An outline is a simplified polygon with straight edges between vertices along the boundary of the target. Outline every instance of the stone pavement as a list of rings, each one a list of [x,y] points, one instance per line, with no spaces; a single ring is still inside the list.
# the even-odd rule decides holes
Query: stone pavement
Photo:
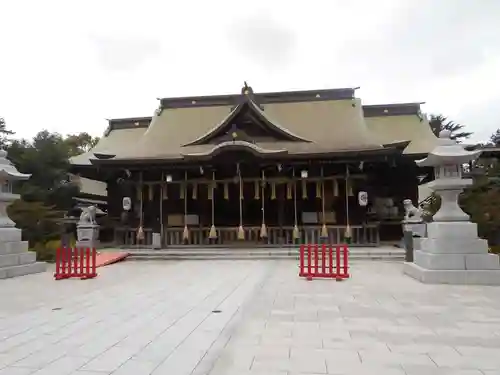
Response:
[[[48,374],[55,375],[173,375],[230,375],[407,374],[500,375],[500,287],[424,285],[402,275],[402,265],[397,263],[361,262],[353,264],[352,279],[343,282],[319,281],[308,282],[297,277],[296,261],[245,261],[126,262],[103,268],[97,279],[84,281],[74,280],[54,281],[48,273],[0,281],[0,375]]]

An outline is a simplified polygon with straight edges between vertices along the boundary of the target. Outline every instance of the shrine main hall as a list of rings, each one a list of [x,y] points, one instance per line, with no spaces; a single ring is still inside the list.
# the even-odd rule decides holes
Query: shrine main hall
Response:
[[[381,243],[399,241],[402,235],[401,222],[404,215],[402,200],[410,198],[416,206],[419,202],[419,185],[433,179],[432,170],[417,167],[414,161],[423,158],[439,143],[421,109],[421,103],[363,105],[354,88],[262,93],[258,93],[245,83],[240,92],[233,95],[198,96],[160,99],[154,116],[110,120],[104,135],[93,149],[70,160],[73,175],[104,182],[107,187],[106,216],[100,219],[101,228],[113,232],[115,245],[174,246],[283,246],[324,241],[335,243],[347,241],[354,245],[375,246]]]

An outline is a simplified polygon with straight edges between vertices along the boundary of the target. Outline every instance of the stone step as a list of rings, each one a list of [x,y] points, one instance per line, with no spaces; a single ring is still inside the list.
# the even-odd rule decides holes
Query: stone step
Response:
[[[19,265],[16,266],[0,268],[0,279],[4,279],[32,274],[44,272],[46,271],[46,263],[42,262],[35,262],[35,263]]]
[[[32,252],[23,252],[25,253],[2,255],[0,255],[0,268],[15,266],[26,264],[34,263],[36,260],[36,253]]]
[[[152,250],[148,249],[140,250],[127,250],[130,254],[129,259],[138,259],[149,260],[158,259],[171,260],[222,259],[299,259],[299,254],[297,249],[282,249],[276,248],[274,249],[195,249],[185,249],[181,250],[177,249],[169,250]],[[349,255],[349,260],[376,260],[399,261],[404,260],[404,250],[396,248],[379,249],[377,248],[358,248],[356,249],[351,249]]]
[[[4,228],[0,228],[0,237],[1,241],[10,242],[18,242],[22,241],[22,232],[20,229],[11,227],[6,227],[8,228],[2,227]]]
[[[28,251],[28,241],[20,241],[16,242],[0,242],[0,256],[4,255],[15,254],[23,253]]]

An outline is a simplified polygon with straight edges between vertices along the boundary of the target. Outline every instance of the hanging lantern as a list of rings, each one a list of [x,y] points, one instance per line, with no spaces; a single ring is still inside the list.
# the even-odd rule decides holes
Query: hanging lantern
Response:
[[[260,198],[260,190],[259,181],[255,181],[254,184],[254,198],[255,200],[259,200]]]
[[[353,197],[354,195],[352,186],[352,182],[349,180],[347,180],[346,183],[346,187],[348,192],[348,196]]]
[[[337,179],[334,179],[333,182],[333,193],[334,197],[338,197],[339,195],[339,187]]]
[[[307,200],[308,196],[307,191],[307,184],[306,180],[302,180],[302,198],[303,200]]]
[[[368,193],[364,191],[360,191],[358,194],[358,202],[360,206],[364,207],[368,205]]]
[[[167,200],[168,198],[168,186],[167,184],[163,184],[162,187],[162,194],[163,200]]]
[[[271,200],[275,200],[276,198],[276,184],[277,183],[273,182],[271,184]]]
[[[149,186],[148,184],[148,197],[149,201],[152,201],[154,198],[154,187],[151,183]]]
[[[197,200],[197,194],[198,190],[197,186],[198,187],[197,183],[193,183],[192,198],[192,200]]]
[[[180,186],[180,194],[179,198],[182,200],[184,200],[186,195],[186,193],[185,195],[187,189],[186,189],[187,187],[185,183],[181,183]]]
[[[211,182],[208,186],[207,193],[207,199],[210,200],[214,199],[215,182]]]
[[[224,181],[223,188],[224,199],[227,200],[229,199],[229,189],[228,184],[229,183],[225,182]]]
[[[131,211],[130,210],[132,206],[132,202],[130,197],[124,197],[122,201],[122,204],[123,210],[127,211]]]
[[[321,181],[317,181],[316,184],[316,198],[318,199],[322,198],[321,193],[321,189],[322,183]]]
[[[286,198],[287,200],[291,200],[293,198],[292,195],[292,191],[293,187],[291,182],[288,182],[286,186],[287,192],[286,194]]]

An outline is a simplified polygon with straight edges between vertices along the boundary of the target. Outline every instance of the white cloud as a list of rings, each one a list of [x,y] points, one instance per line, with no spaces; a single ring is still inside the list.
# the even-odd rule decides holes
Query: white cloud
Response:
[[[156,97],[229,93],[237,93],[245,79],[257,91],[324,88],[362,86],[358,94],[368,103],[385,102],[427,101],[426,110],[445,114],[476,132],[475,139],[485,138],[500,125],[497,105],[500,95],[497,73],[500,56],[499,2],[495,0],[476,2],[465,0],[416,1],[404,0],[359,1],[319,0],[296,2],[255,0],[248,4],[225,0],[178,2],[151,0],[136,2],[89,0],[82,4],[60,0],[0,2],[0,53],[0,113],[20,136],[30,137],[43,128],[64,133],[86,131],[100,136],[106,125],[105,118],[151,115],[157,106]]]

